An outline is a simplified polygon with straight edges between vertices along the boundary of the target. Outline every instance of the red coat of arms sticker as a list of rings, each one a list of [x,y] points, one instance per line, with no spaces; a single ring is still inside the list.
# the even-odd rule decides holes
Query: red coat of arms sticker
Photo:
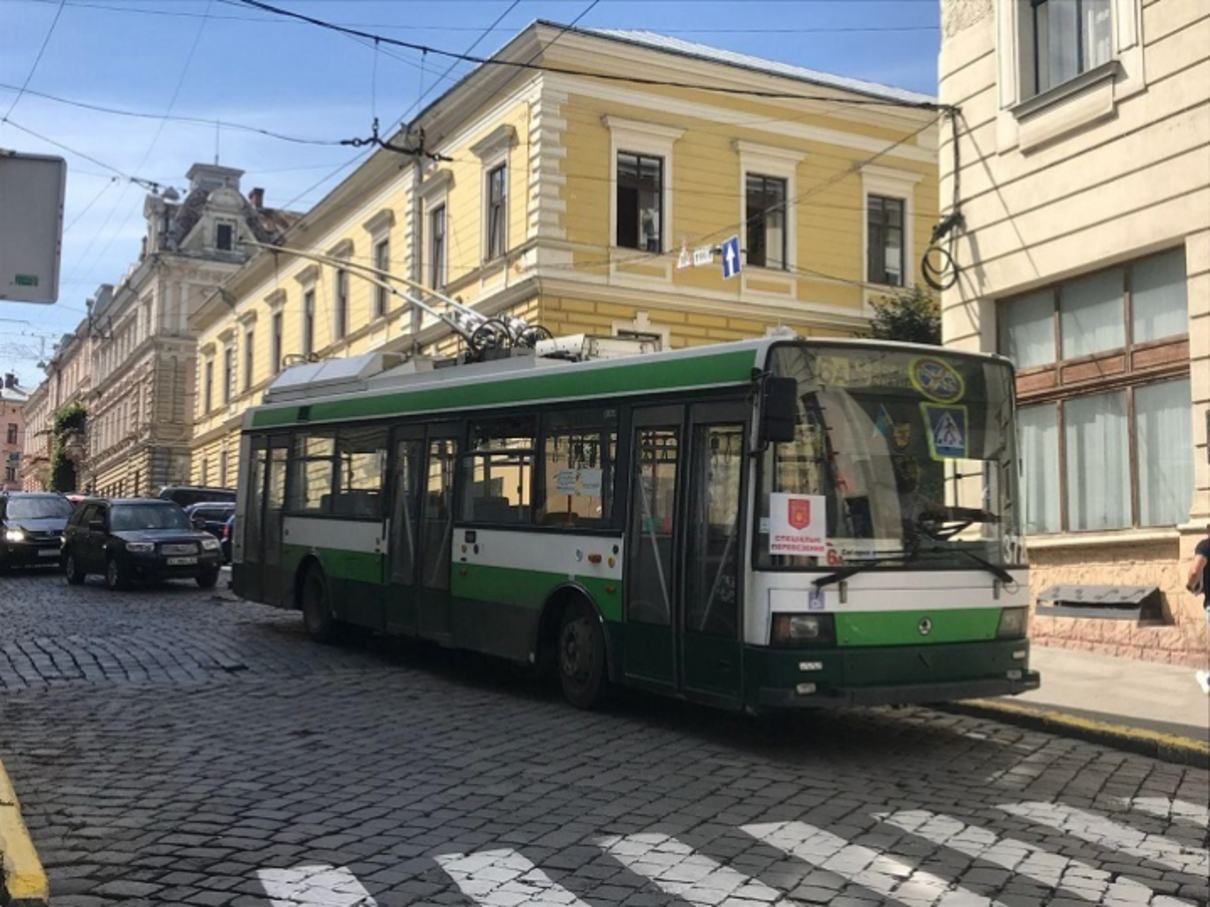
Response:
[[[811,523],[811,514],[810,501],[802,496],[787,500],[787,520],[791,527],[797,530],[805,529]]]

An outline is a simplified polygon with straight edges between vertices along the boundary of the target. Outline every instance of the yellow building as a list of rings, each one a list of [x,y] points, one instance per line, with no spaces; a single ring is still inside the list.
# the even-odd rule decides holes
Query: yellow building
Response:
[[[937,217],[937,112],[926,96],[641,32],[581,30],[538,21],[423,111],[392,142],[424,154],[378,149],[289,230],[283,244],[306,254],[261,250],[202,305],[189,322],[200,343],[192,465],[193,482],[234,485],[240,413],[256,402],[282,366],[299,357],[331,357],[379,349],[453,352],[461,342],[443,323],[365,279],[355,266],[372,266],[437,289],[488,315],[509,312],[561,334],[648,335],[671,348],[755,336],[783,324],[804,335],[843,336],[866,328],[871,299],[919,281],[919,261]],[[743,270],[725,279],[718,247],[738,235]]]

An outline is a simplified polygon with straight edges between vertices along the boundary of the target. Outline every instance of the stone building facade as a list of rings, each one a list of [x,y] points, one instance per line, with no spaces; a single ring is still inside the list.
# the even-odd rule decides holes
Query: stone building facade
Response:
[[[868,327],[869,300],[919,281],[918,260],[937,216],[936,127],[928,96],[642,32],[595,31],[536,22],[498,51],[498,59],[601,72],[606,78],[494,66],[481,66],[421,112],[395,145],[414,145],[423,133],[426,155],[417,160],[388,150],[376,151],[300,220],[286,238],[291,252],[258,254],[203,305],[195,318],[200,354],[193,464],[193,481],[235,483],[240,419],[286,363],[302,358],[351,355],[373,350],[454,352],[461,343],[444,324],[366,280],[356,266],[372,266],[460,299],[486,315],[509,313],[564,334],[643,335],[673,348],[760,335],[782,324],[810,336],[846,336]],[[731,234],[739,235],[744,268],[725,280],[717,253],[704,267],[679,267],[695,248],[715,248]],[[655,80],[724,89],[635,84],[608,78],[636,72]]]
[[[25,433],[25,410],[29,394],[20,387],[16,374],[6,373],[0,379],[0,490],[20,490],[22,486],[20,475]]]
[[[22,489],[28,491],[42,491],[48,489],[50,476],[49,467],[50,390],[48,382],[44,381],[29,393],[24,409],[25,429],[23,438],[20,477]]]
[[[1210,20],[1203,2],[1172,0],[943,0],[939,100],[956,108],[957,149],[947,127],[939,147],[942,205],[957,205],[964,222],[950,248],[961,272],[942,298],[945,343],[957,348],[1001,352],[1013,358],[1018,368],[1019,436],[1024,457],[1024,514],[1035,601],[1048,594],[1030,632],[1038,642],[1163,661],[1204,664],[1208,638],[1200,600],[1183,590],[1184,565],[1210,520],[1210,460],[1206,443],[1210,400]],[[1091,586],[1142,586],[1158,604],[1114,619],[1076,595],[1101,595],[1103,605],[1127,598],[1121,590],[1106,593]],[[1053,594],[1071,599],[1062,617],[1044,613]]]
[[[274,239],[290,222],[290,215],[263,206],[263,190],[255,189],[245,197],[240,190],[241,170],[210,164],[195,164],[187,173],[189,188],[183,200],[172,190],[145,198],[144,209],[147,230],[140,256],[107,299],[92,310],[95,339],[92,354],[93,387],[89,400],[89,454],[97,492],[108,495],[148,495],[169,484],[188,482],[195,379],[196,344],[189,319],[206,298],[244,263],[250,253],[243,241]]]

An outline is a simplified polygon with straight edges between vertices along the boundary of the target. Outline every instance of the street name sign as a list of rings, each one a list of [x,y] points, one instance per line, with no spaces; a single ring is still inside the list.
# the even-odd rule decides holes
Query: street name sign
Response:
[[[47,304],[55,303],[58,297],[67,163],[60,157],[20,153],[0,148],[0,300]]]

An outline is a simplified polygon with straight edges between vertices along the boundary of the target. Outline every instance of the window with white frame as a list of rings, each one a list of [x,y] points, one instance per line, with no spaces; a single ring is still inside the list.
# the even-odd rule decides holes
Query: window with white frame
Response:
[[[507,165],[502,163],[488,171],[486,178],[486,214],[485,259],[490,260],[503,256],[506,250],[507,206]]]
[[[610,131],[610,173],[613,183],[610,205],[609,239],[615,246],[651,252],[661,252],[670,247],[673,225],[673,151],[675,143],[684,133],[684,129],[605,115],[601,121]]]
[[[344,339],[348,331],[349,283],[348,271],[344,268],[337,268],[335,271],[333,289],[333,323],[334,327],[333,334],[336,340]]]
[[[1184,249],[1175,249],[1122,266],[1107,269],[999,303],[999,349],[1017,365],[1019,439],[1023,456],[1025,527],[1029,534],[1178,525],[1188,518],[1193,489],[1192,403],[1187,351],[1187,282]]]
[[[284,312],[278,311],[273,314],[272,319],[271,342],[271,374],[276,375],[282,369],[283,344]]]
[[[866,280],[871,283],[892,286],[904,286],[906,269],[905,234],[906,200],[883,195],[872,194],[867,196],[867,257]]]
[[[759,174],[747,174],[745,182],[746,214],[746,265],[783,270],[787,268],[787,183],[785,179]]]
[[[429,238],[429,286],[435,290],[440,290],[446,285],[446,230],[447,226],[446,215],[446,205],[442,203],[431,209],[428,214]]]
[[[1025,97],[1041,94],[1111,60],[1113,48],[1112,0],[1028,0],[1028,8],[1020,10],[1022,38],[1022,89]]]
[[[662,157],[619,150],[616,161],[616,210],[617,214],[615,242],[617,246],[657,253],[663,250],[662,236],[664,185],[664,161]]]
[[[213,359],[208,358],[205,363],[204,369],[203,388],[203,409],[204,413],[209,413],[213,408],[213,387],[214,365]]]
[[[224,348],[223,355],[222,396],[223,405],[229,404],[232,398],[235,380],[235,350],[233,345],[229,344]]]
[[[373,248],[374,262],[375,269],[383,273],[389,273],[390,267],[390,245],[389,238],[383,238],[375,243]],[[374,318],[382,317],[388,310],[388,291],[385,286],[375,285],[374,290]],[[378,280],[385,283],[385,278],[378,274]]]
[[[254,376],[254,330],[250,328],[244,333],[243,358],[243,372],[242,391],[246,393],[252,387]]]
[[[306,358],[310,358],[314,352],[315,334],[315,288],[308,288],[303,292],[302,301],[301,335],[300,352]]]
[[[220,251],[233,251],[234,247],[236,230],[234,222],[227,220],[218,220],[215,226],[215,248]]]

